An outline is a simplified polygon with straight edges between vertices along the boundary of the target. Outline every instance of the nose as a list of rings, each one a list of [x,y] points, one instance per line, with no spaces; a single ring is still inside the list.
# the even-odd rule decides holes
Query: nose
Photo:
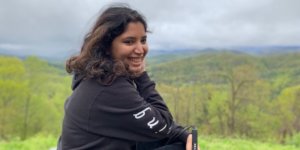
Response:
[[[143,55],[144,53],[144,47],[142,43],[138,43],[135,48],[134,51],[135,53],[139,55]]]

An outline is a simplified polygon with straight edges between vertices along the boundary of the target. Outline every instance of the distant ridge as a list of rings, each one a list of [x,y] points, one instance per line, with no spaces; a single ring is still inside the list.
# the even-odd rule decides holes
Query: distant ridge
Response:
[[[287,53],[300,52],[300,46],[295,46],[295,45],[293,46],[247,46],[237,47],[233,47],[233,49],[237,49],[236,50],[245,52],[250,54],[259,55],[279,54]]]
[[[156,58],[160,59],[159,62],[162,61],[162,62],[167,61],[174,58],[185,58],[187,57],[210,53],[210,54],[217,53],[221,51],[229,51],[238,54],[262,55],[271,55],[276,54],[291,53],[300,52],[300,45],[280,46],[281,45],[277,46],[243,46],[221,47],[217,47],[193,49],[162,49],[150,50],[148,54],[148,58]],[[58,54],[52,54],[48,56],[46,56],[36,55],[36,56],[49,61],[64,61],[68,58],[76,53],[76,52],[72,50],[73,51],[65,51]],[[20,52],[11,51],[4,49],[0,49],[0,55],[13,56],[18,57],[22,59],[26,58],[28,56],[32,56],[32,54],[28,52],[24,51]]]

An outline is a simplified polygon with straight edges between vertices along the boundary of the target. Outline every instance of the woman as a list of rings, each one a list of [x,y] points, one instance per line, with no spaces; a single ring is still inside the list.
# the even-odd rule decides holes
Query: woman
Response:
[[[154,149],[161,150],[168,149],[177,150],[191,149],[191,135],[180,126],[173,121],[170,113],[162,98],[155,89],[155,83],[151,81],[145,69],[145,57],[148,51],[147,40],[147,24],[142,15],[128,7],[124,6],[111,6],[104,11],[99,17],[92,29],[86,36],[79,55],[71,58],[67,61],[66,68],[67,72],[74,74],[74,78],[72,86],[73,92],[65,104],[65,116],[63,122],[62,134],[59,143],[58,149],[68,150],[71,149],[86,149],[90,150],[94,149],[109,150],[147,150]]]

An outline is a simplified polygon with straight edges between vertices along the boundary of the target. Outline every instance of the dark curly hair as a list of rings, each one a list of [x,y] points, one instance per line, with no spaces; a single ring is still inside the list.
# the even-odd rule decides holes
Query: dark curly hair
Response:
[[[90,31],[86,35],[79,55],[74,56],[67,60],[66,65],[66,71],[71,74],[78,74],[82,75],[86,78],[94,78],[101,83],[105,84],[109,84],[115,79],[119,76],[128,75],[127,67],[121,62],[113,59],[111,49],[112,41],[118,36],[122,34],[125,30],[128,24],[132,22],[141,22],[144,26],[146,33],[147,31],[147,24],[145,18],[137,11],[132,9],[127,5],[122,4],[122,5],[119,4],[108,7],[98,18],[95,24]]]

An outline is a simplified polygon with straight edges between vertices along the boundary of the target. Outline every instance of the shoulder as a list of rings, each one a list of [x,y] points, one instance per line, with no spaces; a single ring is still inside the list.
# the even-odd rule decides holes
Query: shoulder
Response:
[[[97,96],[98,100],[105,104],[105,106],[109,107],[120,108],[124,109],[125,108],[134,108],[138,105],[142,105],[144,103],[143,99],[140,95],[135,86],[134,82],[130,79],[126,77],[118,77],[118,78],[114,80],[112,84],[104,87],[102,92]]]
[[[112,96],[116,94],[116,95],[129,93],[133,91],[136,91],[136,86],[133,80],[128,77],[124,76],[121,76],[117,78],[109,85],[105,86],[104,87],[105,92],[111,93]]]

